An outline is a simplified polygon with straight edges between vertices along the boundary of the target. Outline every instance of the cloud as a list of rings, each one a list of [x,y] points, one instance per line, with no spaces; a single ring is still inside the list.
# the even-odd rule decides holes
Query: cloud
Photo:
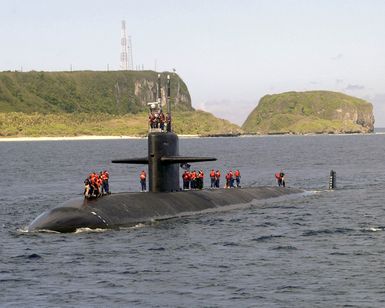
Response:
[[[335,56],[331,57],[331,60],[338,61],[342,59],[343,58],[343,54],[340,53]]]
[[[348,86],[344,89],[346,90],[350,90],[352,91],[357,90],[361,90],[365,89],[365,86],[361,85],[353,84],[348,84]]]

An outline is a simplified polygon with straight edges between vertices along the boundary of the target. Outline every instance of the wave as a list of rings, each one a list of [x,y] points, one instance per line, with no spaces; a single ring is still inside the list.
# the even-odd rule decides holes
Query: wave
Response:
[[[294,246],[288,245],[286,246],[278,246],[271,249],[276,250],[289,250],[287,251],[294,250],[299,250]]]
[[[336,228],[332,229],[328,229],[312,230],[308,230],[304,232],[303,232],[302,236],[315,236],[322,235],[342,233],[342,234],[349,233],[350,233],[356,230],[348,228],[347,228]]]
[[[281,238],[284,236],[280,235],[264,235],[266,236],[261,236],[257,238],[252,239],[252,241],[263,242],[271,240],[277,238]]]

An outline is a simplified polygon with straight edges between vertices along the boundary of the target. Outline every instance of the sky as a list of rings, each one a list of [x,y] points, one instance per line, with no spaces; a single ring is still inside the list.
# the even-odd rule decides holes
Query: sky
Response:
[[[127,34],[131,36],[134,67],[162,71],[175,70],[186,83],[190,91],[193,107],[207,111],[241,125],[263,95],[289,91],[328,90],[341,92],[367,100],[374,105],[375,127],[385,127],[385,1],[379,0],[230,0],[189,0],[135,1],[123,0],[0,0],[0,71],[11,70],[36,70],[53,71],[76,70],[118,70],[120,62],[120,43],[121,21],[126,20]]]

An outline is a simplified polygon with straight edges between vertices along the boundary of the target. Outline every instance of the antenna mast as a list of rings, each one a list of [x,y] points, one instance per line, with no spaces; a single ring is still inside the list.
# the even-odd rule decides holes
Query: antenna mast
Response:
[[[133,56],[132,47],[131,36],[128,36],[127,47],[127,51],[128,53],[127,58],[128,68],[129,70],[133,70],[134,69],[133,62]]]

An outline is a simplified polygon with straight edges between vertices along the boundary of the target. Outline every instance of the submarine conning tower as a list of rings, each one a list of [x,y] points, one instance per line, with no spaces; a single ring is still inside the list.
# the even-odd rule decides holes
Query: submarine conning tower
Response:
[[[153,129],[152,127],[149,128],[148,141],[148,157],[114,160],[111,162],[116,163],[139,164],[148,164],[149,192],[172,192],[180,190],[179,179],[179,164],[183,164],[191,162],[216,161],[216,158],[212,157],[201,157],[179,156],[179,140],[177,134],[172,132],[171,117],[170,94],[171,90],[170,85],[170,75],[167,75],[167,97],[166,101],[167,105],[167,128],[162,130],[157,128]],[[162,112],[161,101],[161,77],[158,73],[158,101],[155,103],[149,103],[151,113],[155,105],[159,106],[157,111]]]
[[[179,156],[179,143],[178,136],[171,132],[155,132],[148,135],[148,154],[149,162],[148,166],[149,180],[149,189],[154,192],[171,191],[175,191],[179,190],[179,165],[175,163],[165,161],[165,158],[167,158]]]

